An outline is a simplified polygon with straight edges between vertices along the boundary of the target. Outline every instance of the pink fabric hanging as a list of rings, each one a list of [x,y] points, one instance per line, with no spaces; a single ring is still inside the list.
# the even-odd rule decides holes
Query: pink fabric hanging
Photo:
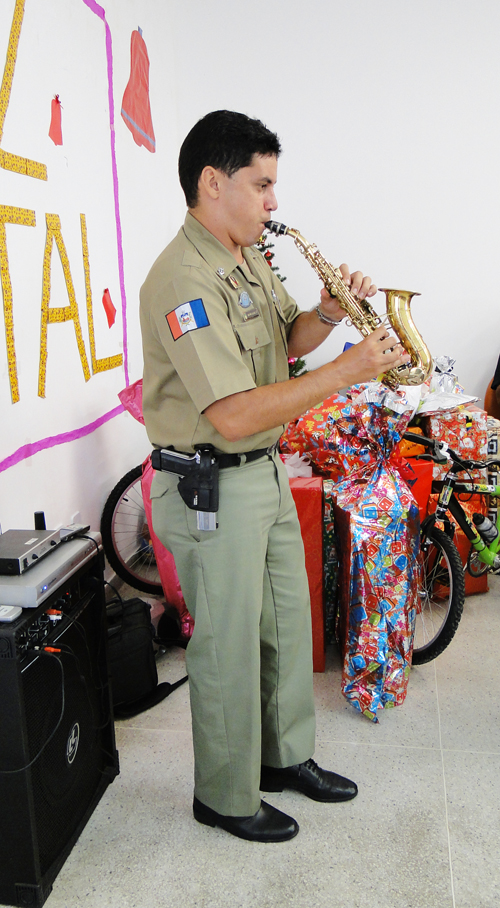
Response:
[[[143,145],[150,152],[155,153],[155,138],[151,115],[149,95],[149,60],[145,43],[140,30],[132,31],[131,40],[131,71],[129,80],[123,96],[121,114],[135,141],[139,146]]]

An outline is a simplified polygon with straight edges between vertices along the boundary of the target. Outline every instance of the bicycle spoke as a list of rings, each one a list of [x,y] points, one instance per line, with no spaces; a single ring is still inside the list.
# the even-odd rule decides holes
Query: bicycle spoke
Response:
[[[417,610],[413,655],[413,664],[421,664],[434,658],[449,644],[457,628],[463,608],[464,592],[463,570],[459,555],[452,541],[440,529],[432,528],[422,544],[420,561],[419,606]]]
[[[160,579],[145,513],[141,485],[141,478],[139,468],[130,472],[131,482],[124,486],[122,494],[115,497],[112,507],[108,505],[109,521],[108,536],[111,540],[112,550],[107,552],[109,561],[116,559],[115,570],[132,585],[132,581],[138,581],[138,589],[144,588],[144,584],[161,589]],[[108,550],[110,547],[108,539]]]

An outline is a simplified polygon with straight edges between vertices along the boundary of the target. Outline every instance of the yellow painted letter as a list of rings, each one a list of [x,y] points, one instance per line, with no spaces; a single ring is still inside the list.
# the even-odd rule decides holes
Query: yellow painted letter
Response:
[[[90,379],[90,372],[82,334],[77,303],[70,271],[69,262],[62,236],[59,215],[46,213],[47,233],[44,256],[43,272],[40,356],[38,395],[43,398],[45,397],[47,351],[47,323],[62,322],[73,320],[85,381]],[[64,274],[69,301],[69,306],[49,308],[50,294],[51,259],[54,238],[59,252]]]
[[[96,354],[95,336],[93,315],[92,296],[91,292],[89,258],[86,221],[85,214],[80,214],[82,241],[82,247],[86,292],[87,311],[91,354],[92,370],[93,374],[115,368],[121,366],[123,362],[123,354],[117,354],[113,356],[97,359]]]
[[[2,138],[5,119],[10,97],[22,22],[23,22],[25,0],[16,0],[15,5],[2,83],[0,89],[0,145]],[[3,151],[0,147],[0,168],[16,172],[43,180],[47,180],[47,169],[45,164]]]
[[[10,223],[28,226],[35,226],[35,211],[27,209],[0,205],[0,269],[3,298],[6,341],[9,377],[11,391],[12,403],[18,402],[20,398],[18,383],[14,334],[12,286],[11,284],[7,250],[5,224]]]

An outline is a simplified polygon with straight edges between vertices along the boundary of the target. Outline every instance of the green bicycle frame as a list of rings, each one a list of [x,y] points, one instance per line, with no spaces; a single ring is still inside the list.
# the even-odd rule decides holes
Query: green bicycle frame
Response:
[[[472,521],[465,512],[456,496],[456,493],[477,493],[483,495],[489,495],[493,497],[500,497],[500,486],[482,483],[469,483],[457,482],[453,472],[443,481],[443,487],[439,495],[435,516],[439,520],[444,520],[446,516],[446,511],[449,510],[477,553],[481,561],[493,567],[500,551],[500,508],[498,509],[496,524],[499,534],[488,546],[480,535]]]

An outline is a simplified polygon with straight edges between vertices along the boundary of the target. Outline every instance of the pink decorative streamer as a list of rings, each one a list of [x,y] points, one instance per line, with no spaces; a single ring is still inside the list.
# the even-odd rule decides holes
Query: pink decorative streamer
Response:
[[[115,139],[113,84],[113,65],[111,33],[106,18],[105,10],[93,0],[83,0],[86,6],[104,22],[106,35],[106,47],[108,86],[108,97],[110,128],[111,156],[112,166],[117,245],[117,251],[122,308],[124,365],[125,383],[129,386],[127,336],[126,301],[121,221],[120,217]],[[102,425],[125,410],[122,404],[83,427],[25,445],[0,462],[0,473],[26,459],[43,450],[79,439],[93,432]]]
[[[40,451],[82,438],[90,434],[102,425],[110,420],[124,411],[124,406],[120,404],[116,408],[101,416],[91,423],[83,427],[59,435],[46,438],[36,442],[25,445],[20,448],[15,452],[0,462],[0,473],[27,458],[32,456]]]
[[[122,304],[123,338],[124,363],[125,385],[129,385],[128,366],[126,303],[121,221],[120,217],[118,187],[118,180],[115,145],[114,101],[113,90],[113,64],[111,32],[107,22],[104,8],[93,0],[83,0],[86,6],[104,22],[106,34],[106,48],[108,83],[108,99],[110,126],[111,154],[113,179],[118,261],[120,285]]]

